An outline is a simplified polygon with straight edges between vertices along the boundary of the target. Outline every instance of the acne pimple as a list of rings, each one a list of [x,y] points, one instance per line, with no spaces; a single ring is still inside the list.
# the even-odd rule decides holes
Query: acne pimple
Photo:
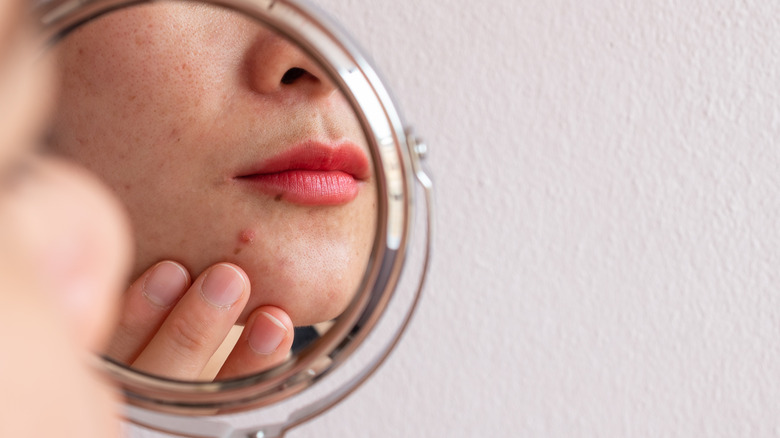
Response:
[[[242,243],[246,244],[250,244],[254,241],[256,234],[254,230],[247,229],[240,232],[239,237],[239,241]]]

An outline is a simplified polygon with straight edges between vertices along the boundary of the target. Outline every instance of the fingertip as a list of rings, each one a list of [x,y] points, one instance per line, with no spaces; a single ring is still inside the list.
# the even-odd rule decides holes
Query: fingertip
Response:
[[[281,353],[286,354],[292,344],[293,330],[292,322],[288,314],[278,307],[270,306],[262,306],[254,311],[250,329],[247,340],[251,349],[257,354],[266,356]]]
[[[162,260],[153,266],[153,267],[150,271],[162,265],[169,265],[174,267],[182,274],[185,279],[187,285],[189,286],[191,283],[191,276],[189,272],[181,263],[171,260]]]
[[[287,312],[281,308],[276,306],[270,305],[264,305],[257,308],[254,312],[261,312],[273,317],[280,323],[286,327],[290,331],[294,328],[291,318]]]
[[[244,283],[244,287],[245,291],[250,291],[250,281],[248,275],[242,268],[235,264],[227,262],[223,262],[218,264],[214,266],[224,266],[228,267],[232,269],[240,276]]]
[[[25,257],[36,270],[42,288],[49,293],[72,334],[72,338],[87,349],[96,350],[108,339],[119,311],[116,297],[123,288],[131,259],[132,247],[129,222],[121,205],[105,187],[91,174],[62,160],[47,158],[34,159],[35,174],[14,201],[10,215],[15,232],[26,251],[19,257]]]
[[[185,292],[191,283],[191,278],[189,273],[181,264],[171,261],[166,260],[158,263],[151,268],[145,273],[141,290],[144,297],[153,305],[162,308],[167,308],[173,305]]]
[[[227,309],[232,307],[242,301],[246,303],[250,289],[248,277],[244,271],[236,265],[229,263],[218,263],[210,268],[203,274],[203,278],[200,284],[201,295],[207,303],[215,307]]]

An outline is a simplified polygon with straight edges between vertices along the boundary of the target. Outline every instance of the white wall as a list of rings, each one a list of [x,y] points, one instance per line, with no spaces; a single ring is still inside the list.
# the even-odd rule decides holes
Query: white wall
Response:
[[[750,1],[493,0],[488,2],[455,0],[322,0],[317,2],[348,24],[385,73],[407,116],[431,144],[430,167],[436,178],[439,209],[435,267],[420,312],[403,344],[373,380],[328,414],[291,432],[289,437],[720,436],[766,436],[780,434],[780,195],[780,3],[774,0]]]
[[[375,377],[334,410],[290,432],[290,438],[353,437],[766,436],[780,434],[780,249],[780,149],[780,4],[775,0],[627,1],[536,0],[318,0],[319,4],[347,23],[383,71],[407,115],[431,145],[430,168],[437,182],[438,234],[432,276],[418,316],[401,346]]]

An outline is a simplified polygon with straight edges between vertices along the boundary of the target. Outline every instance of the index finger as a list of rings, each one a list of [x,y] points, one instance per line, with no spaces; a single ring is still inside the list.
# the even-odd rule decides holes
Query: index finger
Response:
[[[190,285],[191,277],[185,268],[180,264],[170,261],[163,261],[158,263],[141,275],[129,288],[122,298],[119,323],[115,331],[107,352],[108,356],[123,363],[132,363],[157,332],[172,309]]]

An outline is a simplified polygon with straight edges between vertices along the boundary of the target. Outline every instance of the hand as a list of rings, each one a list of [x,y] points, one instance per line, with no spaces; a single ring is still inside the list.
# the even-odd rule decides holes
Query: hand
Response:
[[[119,437],[118,395],[100,373],[94,371],[91,351],[101,350],[110,336],[116,320],[117,301],[130,266],[132,245],[129,223],[108,190],[83,171],[56,160],[31,159],[29,171],[21,175],[0,196],[0,298],[4,304],[0,312],[0,437],[36,436],[71,436],[83,438]]]
[[[134,282],[123,296],[120,321],[108,350],[108,356],[142,371],[174,379],[194,380],[200,377],[212,356],[221,345],[246,305],[250,294],[250,284],[246,273],[237,266],[229,263],[215,264],[203,272],[193,283],[187,270],[180,264],[170,261],[162,261],[149,269]],[[278,307],[266,305],[253,310],[236,344],[217,375],[217,379],[236,377],[265,370],[285,361],[293,342],[293,325],[287,313]]]

